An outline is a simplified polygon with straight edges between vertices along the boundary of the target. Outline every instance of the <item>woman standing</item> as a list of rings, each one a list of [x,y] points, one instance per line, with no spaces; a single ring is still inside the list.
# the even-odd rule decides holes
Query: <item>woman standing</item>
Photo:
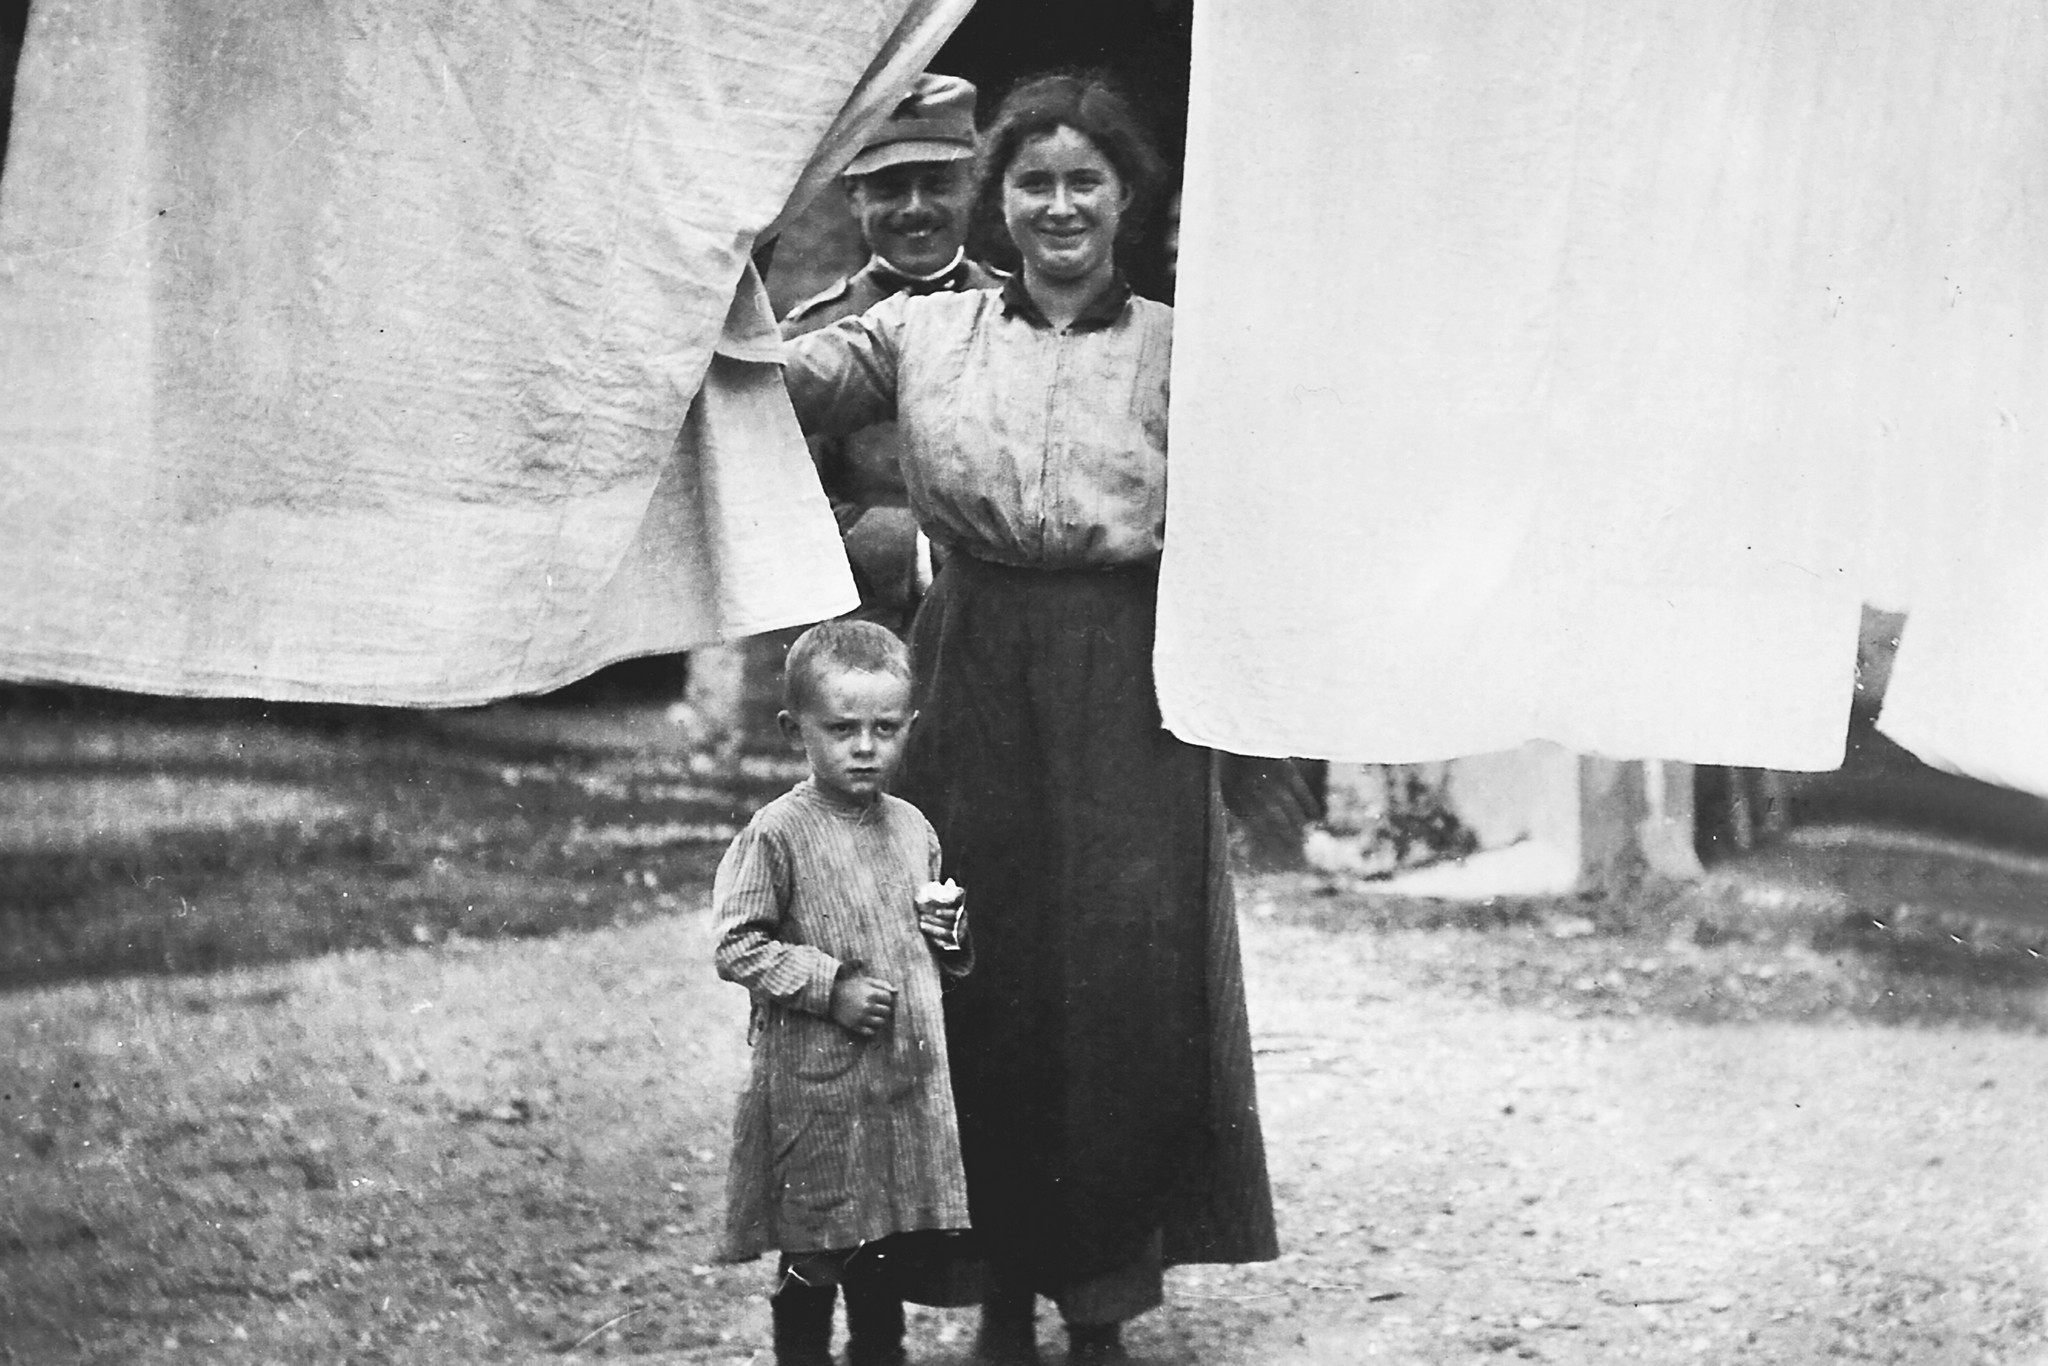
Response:
[[[1162,729],[1151,674],[1158,559],[1164,542],[1170,308],[1132,295],[1117,265],[1118,244],[1160,182],[1160,164],[1125,103],[1098,78],[1062,75],[1029,81],[1006,98],[989,135],[982,194],[1016,244],[1022,267],[1003,289],[896,299],[790,343],[786,380],[806,430],[843,433],[886,418],[898,421],[910,504],[944,562],[913,629],[918,720],[900,789],[937,827],[952,875],[970,890],[978,968],[946,1002],[972,1219],[992,1274],[977,1346],[984,1361],[1035,1362],[1035,1296],[1058,1303],[1076,1361],[1120,1360],[1119,1325],[1161,1302],[1163,1267],[1181,1262],[1266,1260],[1277,1254],[1253,1079],[1214,756]]]

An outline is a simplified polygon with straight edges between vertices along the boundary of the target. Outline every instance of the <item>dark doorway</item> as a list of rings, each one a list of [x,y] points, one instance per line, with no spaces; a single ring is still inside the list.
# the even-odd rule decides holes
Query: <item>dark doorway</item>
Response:
[[[942,49],[932,68],[971,79],[984,91],[988,108],[1018,78],[1050,69],[1074,67],[1108,69],[1151,120],[1166,158],[1177,166],[1185,140],[1192,0],[1012,0],[978,5]]]
[[[1105,69],[1136,105],[1153,131],[1176,185],[1184,149],[1188,97],[1192,0],[989,0],[975,8],[930,63],[932,70],[972,80],[980,90],[979,115],[985,124],[1007,89],[1023,78],[1056,68]],[[775,251],[768,287],[778,315],[862,265],[863,252],[844,204],[837,192],[827,192],[784,234]],[[1153,297],[1170,298],[1170,282],[1156,215],[1142,248],[1127,265],[1136,289]]]

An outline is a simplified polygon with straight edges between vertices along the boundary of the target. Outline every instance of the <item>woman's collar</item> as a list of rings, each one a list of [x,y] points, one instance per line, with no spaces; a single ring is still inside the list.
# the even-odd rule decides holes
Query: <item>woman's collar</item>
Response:
[[[1069,326],[1069,331],[1083,331],[1110,327],[1121,318],[1133,292],[1121,271],[1116,271],[1106,286],[1080,309]],[[1001,293],[1005,315],[1020,317],[1035,326],[1048,328],[1052,325],[1030,294],[1024,280],[1023,272],[1019,271],[1004,283]]]

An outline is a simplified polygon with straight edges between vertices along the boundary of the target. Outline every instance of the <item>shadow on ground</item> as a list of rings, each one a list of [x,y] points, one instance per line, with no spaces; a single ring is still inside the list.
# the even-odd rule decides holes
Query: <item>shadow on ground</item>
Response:
[[[133,698],[92,692],[20,690],[8,693],[0,717],[0,987],[133,973],[212,971],[356,948],[436,943],[449,937],[527,937],[620,924],[669,911],[707,886],[717,858],[745,814],[794,778],[785,756],[751,750],[725,771],[708,772],[681,746],[662,706],[514,705],[451,713]]]
[[[701,905],[719,855],[746,814],[801,775],[800,765],[773,745],[770,703],[755,705],[739,760],[714,772],[656,701],[581,697],[445,713],[139,698],[77,690],[17,690],[0,695],[0,988],[133,974],[208,972],[354,949],[542,936],[640,922]],[[1780,844],[1716,867],[1702,884],[1636,887],[1607,896],[1457,902],[1386,896],[1361,883],[1307,879],[1285,914],[1334,932],[1430,932],[1444,948],[1415,958],[1432,983],[1574,1015],[1660,1015],[1704,1023],[1842,1018],[1901,1025],[1973,1020],[2010,1028],[2039,1029],[2048,974],[2048,869],[1959,856],[1954,845],[1821,837]]]
[[[1718,868],[1697,884],[1644,884],[1609,895],[1456,901],[1387,895],[1363,885],[1309,877],[1290,895],[1253,903],[1249,911],[1333,933],[1370,932],[1426,941],[1403,959],[1415,985],[1444,988],[1574,1018],[1662,1017],[1704,1024],[1855,1022],[1893,1026],[1970,1024],[2029,1032],[2048,1029],[2048,936],[2039,918],[1980,913],[1962,863],[1920,857],[1917,902],[1899,902],[1906,881],[1864,889],[1855,859],[1844,869],[1795,851],[1777,850]]]

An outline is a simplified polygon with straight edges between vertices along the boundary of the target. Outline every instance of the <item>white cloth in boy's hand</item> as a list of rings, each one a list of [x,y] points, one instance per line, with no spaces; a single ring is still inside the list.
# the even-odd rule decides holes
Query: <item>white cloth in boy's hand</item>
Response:
[[[965,943],[965,921],[964,890],[949,878],[942,882],[927,882],[917,891],[916,900],[920,929],[934,945],[943,951],[954,952],[963,948]]]

